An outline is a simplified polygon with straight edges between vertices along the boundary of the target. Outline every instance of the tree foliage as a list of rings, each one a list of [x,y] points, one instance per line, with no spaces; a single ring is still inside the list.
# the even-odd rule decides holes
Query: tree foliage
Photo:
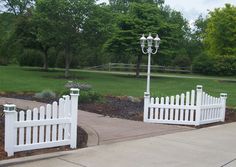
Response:
[[[207,21],[207,26],[204,41],[206,45],[207,49],[207,53],[212,56],[223,55],[236,55],[236,7],[226,3],[225,7],[216,9],[212,12],[210,12],[210,15]]]
[[[6,10],[14,14],[15,15],[17,15],[25,13],[29,7],[30,8],[34,3],[34,0],[3,0],[1,1],[5,4],[3,5],[8,9]]]

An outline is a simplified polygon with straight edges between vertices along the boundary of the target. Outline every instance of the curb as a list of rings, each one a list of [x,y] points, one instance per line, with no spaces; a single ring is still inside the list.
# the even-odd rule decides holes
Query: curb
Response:
[[[5,167],[13,165],[20,164],[28,162],[30,162],[34,161],[47,159],[59,157],[66,155],[72,154],[79,149],[75,149],[77,150],[64,151],[49,153],[37,155],[29,156],[25,157],[15,158],[5,160],[1,160],[0,162],[0,166],[3,167]]]
[[[78,126],[79,126],[88,134],[87,147],[90,147],[100,145],[99,136],[100,135],[96,132],[97,131],[87,125],[83,124],[78,124]]]

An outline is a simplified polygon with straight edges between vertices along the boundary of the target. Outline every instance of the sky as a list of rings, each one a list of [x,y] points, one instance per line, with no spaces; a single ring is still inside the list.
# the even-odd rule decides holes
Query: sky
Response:
[[[235,5],[236,5],[236,0],[165,0],[165,4],[169,5],[170,7],[182,12],[184,17],[191,22],[198,18],[198,17],[201,13],[204,16],[206,16],[208,12],[208,10],[213,10],[214,8],[223,7],[225,3],[229,3]],[[108,0],[99,0],[99,2],[108,2]]]

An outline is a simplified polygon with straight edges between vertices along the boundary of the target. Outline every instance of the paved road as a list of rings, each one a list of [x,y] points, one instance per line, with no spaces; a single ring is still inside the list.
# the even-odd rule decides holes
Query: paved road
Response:
[[[78,125],[82,127],[88,134],[88,146],[93,146],[103,144],[108,144],[116,142],[137,139],[161,135],[189,130],[193,130],[194,128],[183,126],[169,125],[153,124],[149,124],[138,121],[133,121],[121,119],[107,117],[97,114],[87,112],[79,110],[78,117]],[[46,104],[33,101],[23,100],[19,99],[7,98],[0,97],[0,104],[11,103],[15,103],[18,108],[27,109],[31,109],[35,107],[38,107]]]
[[[136,140],[122,142],[92,147],[64,153],[57,154],[47,154],[38,156],[16,159],[8,162],[7,166],[14,167],[42,167],[46,166],[55,167],[130,167],[204,167],[236,167],[236,149],[235,145],[236,137],[236,123],[222,125],[191,131],[183,132],[148,138]],[[0,165],[6,164],[7,160],[3,162],[0,162]]]

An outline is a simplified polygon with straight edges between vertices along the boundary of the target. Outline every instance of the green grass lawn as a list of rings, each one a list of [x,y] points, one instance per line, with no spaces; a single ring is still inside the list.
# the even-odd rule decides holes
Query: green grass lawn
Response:
[[[58,93],[59,93],[66,89],[64,87],[65,83],[69,80],[75,80],[81,83],[87,83],[92,85],[95,91],[104,95],[109,95],[120,96],[124,95],[142,97],[144,92],[146,88],[146,77],[136,79],[133,75],[115,74],[106,74],[93,72],[79,71],[73,71],[72,76],[76,79],[64,79],[63,76],[64,72],[60,70],[52,70],[49,72],[45,72],[41,71],[36,68],[23,68],[15,66],[0,66],[0,92],[39,92],[46,89],[49,89]],[[204,90],[214,96],[219,96],[219,94],[224,92],[229,94],[228,95],[227,105],[231,107],[236,107],[236,81],[223,81],[219,79],[205,78],[184,78],[164,77],[166,76],[158,77],[151,77],[151,92],[153,96],[159,96],[174,95],[194,89],[199,84],[203,85]]]

